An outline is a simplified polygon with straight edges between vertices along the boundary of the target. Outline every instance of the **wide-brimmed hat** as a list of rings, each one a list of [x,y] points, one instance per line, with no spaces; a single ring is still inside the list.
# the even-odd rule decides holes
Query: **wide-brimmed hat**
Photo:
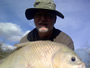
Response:
[[[56,15],[60,17],[60,18],[64,18],[64,15],[60,12],[56,10],[56,6],[54,2],[51,0],[36,0],[34,4],[34,8],[30,8],[26,9],[25,14],[26,18],[29,20],[33,19],[35,14],[38,10],[48,10],[52,12]]]

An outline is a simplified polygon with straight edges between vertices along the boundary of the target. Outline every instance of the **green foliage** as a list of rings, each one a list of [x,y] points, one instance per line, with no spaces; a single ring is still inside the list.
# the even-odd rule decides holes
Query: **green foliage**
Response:
[[[2,51],[1,47],[0,46],[0,60],[6,57],[10,54],[9,50],[8,49],[6,53],[6,51]]]

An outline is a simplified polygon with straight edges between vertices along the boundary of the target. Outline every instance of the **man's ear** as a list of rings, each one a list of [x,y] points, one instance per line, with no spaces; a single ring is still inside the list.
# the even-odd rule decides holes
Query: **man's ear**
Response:
[[[57,17],[56,15],[55,18],[54,25],[56,23]]]

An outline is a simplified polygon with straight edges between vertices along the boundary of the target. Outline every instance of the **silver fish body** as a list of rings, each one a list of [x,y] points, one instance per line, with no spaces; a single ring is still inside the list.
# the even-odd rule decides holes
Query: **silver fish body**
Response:
[[[76,54],[75,52],[66,46],[62,44],[54,42],[48,41],[38,41],[34,42],[28,42],[19,44],[16,46],[20,49],[18,49],[11,54],[3,60],[0,64],[0,68],[86,68],[85,65]],[[19,48],[20,47],[22,48]]]

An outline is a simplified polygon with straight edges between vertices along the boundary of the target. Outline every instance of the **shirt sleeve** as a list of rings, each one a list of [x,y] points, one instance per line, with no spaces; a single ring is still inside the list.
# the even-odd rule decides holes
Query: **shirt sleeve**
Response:
[[[21,38],[20,43],[28,42],[29,40],[27,38],[28,34],[26,35],[25,36]]]
[[[63,32],[59,32],[61,33],[53,40],[56,42],[61,43],[67,46],[73,50],[74,50],[74,46],[73,41],[68,35]]]

